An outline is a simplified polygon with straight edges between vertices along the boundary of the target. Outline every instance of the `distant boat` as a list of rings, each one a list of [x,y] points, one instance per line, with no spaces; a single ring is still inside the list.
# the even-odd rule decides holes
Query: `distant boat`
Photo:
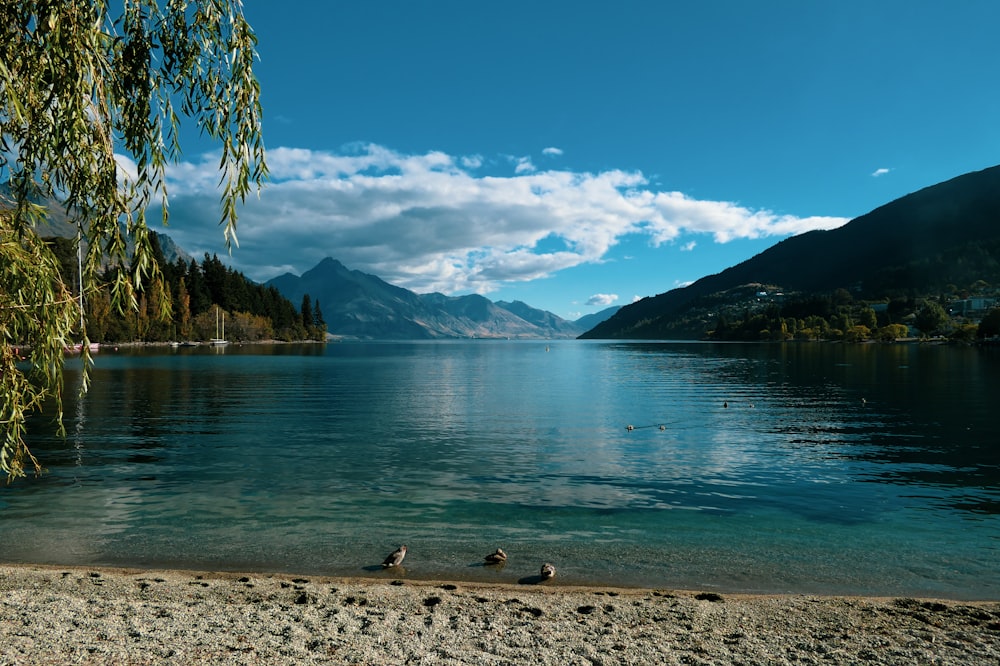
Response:
[[[213,346],[224,346],[230,344],[225,338],[225,312],[221,312],[221,336],[220,333],[219,322],[220,314],[220,310],[217,306],[216,311],[216,337],[210,340],[210,344]]]

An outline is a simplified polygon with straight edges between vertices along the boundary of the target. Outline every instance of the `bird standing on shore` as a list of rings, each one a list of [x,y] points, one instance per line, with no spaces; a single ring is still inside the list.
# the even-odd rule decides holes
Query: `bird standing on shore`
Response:
[[[555,567],[550,563],[546,563],[541,566],[540,575],[543,580],[548,580],[554,577],[556,573]]]
[[[507,555],[501,548],[497,548],[496,551],[485,556],[485,560],[487,564],[496,564],[505,563],[507,560]]]
[[[407,545],[402,545],[385,558],[382,564],[382,568],[388,568],[400,566],[407,552]]]

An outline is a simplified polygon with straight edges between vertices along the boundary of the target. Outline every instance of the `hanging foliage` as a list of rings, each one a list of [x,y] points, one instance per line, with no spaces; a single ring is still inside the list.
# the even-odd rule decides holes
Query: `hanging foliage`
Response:
[[[24,442],[26,418],[46,404],[55,406],[53,416],[61,422],[63,349],[72,342],[83,342],[85,390],[88,334],[74,293],[97,294],[100,275],[108,265],[126,268],[112,272],[112,304],[118,309],[136,308],[141,292],[164,288],[152,255],[146,208],[162,201],[162,223],[168,219],[166,167],[180,158],[179,130],[184,116],[220,146],[220,219],[227,248],[236,243],[237,205],[253,190],[259,190],[267,176],[260,126],[259,87],[253,73],[256,39],[243,14],[240,0],[0,0],[0,341],[3,347],[0,357],[0,469],[10,478],[23,475],[26,465],[41,469]],[[79,229],[80,284],[69,286],[43,236],[48,201],[56,201]]]

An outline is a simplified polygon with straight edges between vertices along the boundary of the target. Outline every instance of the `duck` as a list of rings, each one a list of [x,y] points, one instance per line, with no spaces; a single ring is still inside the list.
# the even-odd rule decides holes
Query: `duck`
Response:
[[[496,551],[485,556],[485,560],[487,564],[498,564],[503,563],[507,561],[507,555],[501,548],[497,548]]]
[[[546,563],[541,566],[540,575],[543,580],[548,580],[556,576],[556,570],[554,566],[550,563]]]
[[[400,566],[407,552],[407,545],[402,545],[386,557],[382,564],[382,568],[390,568]]]

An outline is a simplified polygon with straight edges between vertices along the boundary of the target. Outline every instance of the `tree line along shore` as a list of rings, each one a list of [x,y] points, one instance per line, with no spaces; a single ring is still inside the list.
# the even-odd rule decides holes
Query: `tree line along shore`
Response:
[[[166,343],[174,341],[209,340],[220,336],[220,318],[224,317],[225,336],[228,340],[242,342],[325,340],[326,328],[319,302],[312,303],[307,294],[298,307],[272,287],[254,283],[241,273],[226,266],[215,256],[205,255],[202,262],[180,258],[171,263],[165,259],[156,235],[152,234],[151,241],[154,256],[159,266],[162,284],[148,284],[140,293],[136,308],[113,308],[110,290],[107,286],[85,296],[85,316],[88,339],[102,343]],[[54,237],[48,240],[62,266],[63,279],[68,284],[78,284],[77,252],[74,239]],[[113,271],[122,269],[109,268],[104,284],[110,284]]]

